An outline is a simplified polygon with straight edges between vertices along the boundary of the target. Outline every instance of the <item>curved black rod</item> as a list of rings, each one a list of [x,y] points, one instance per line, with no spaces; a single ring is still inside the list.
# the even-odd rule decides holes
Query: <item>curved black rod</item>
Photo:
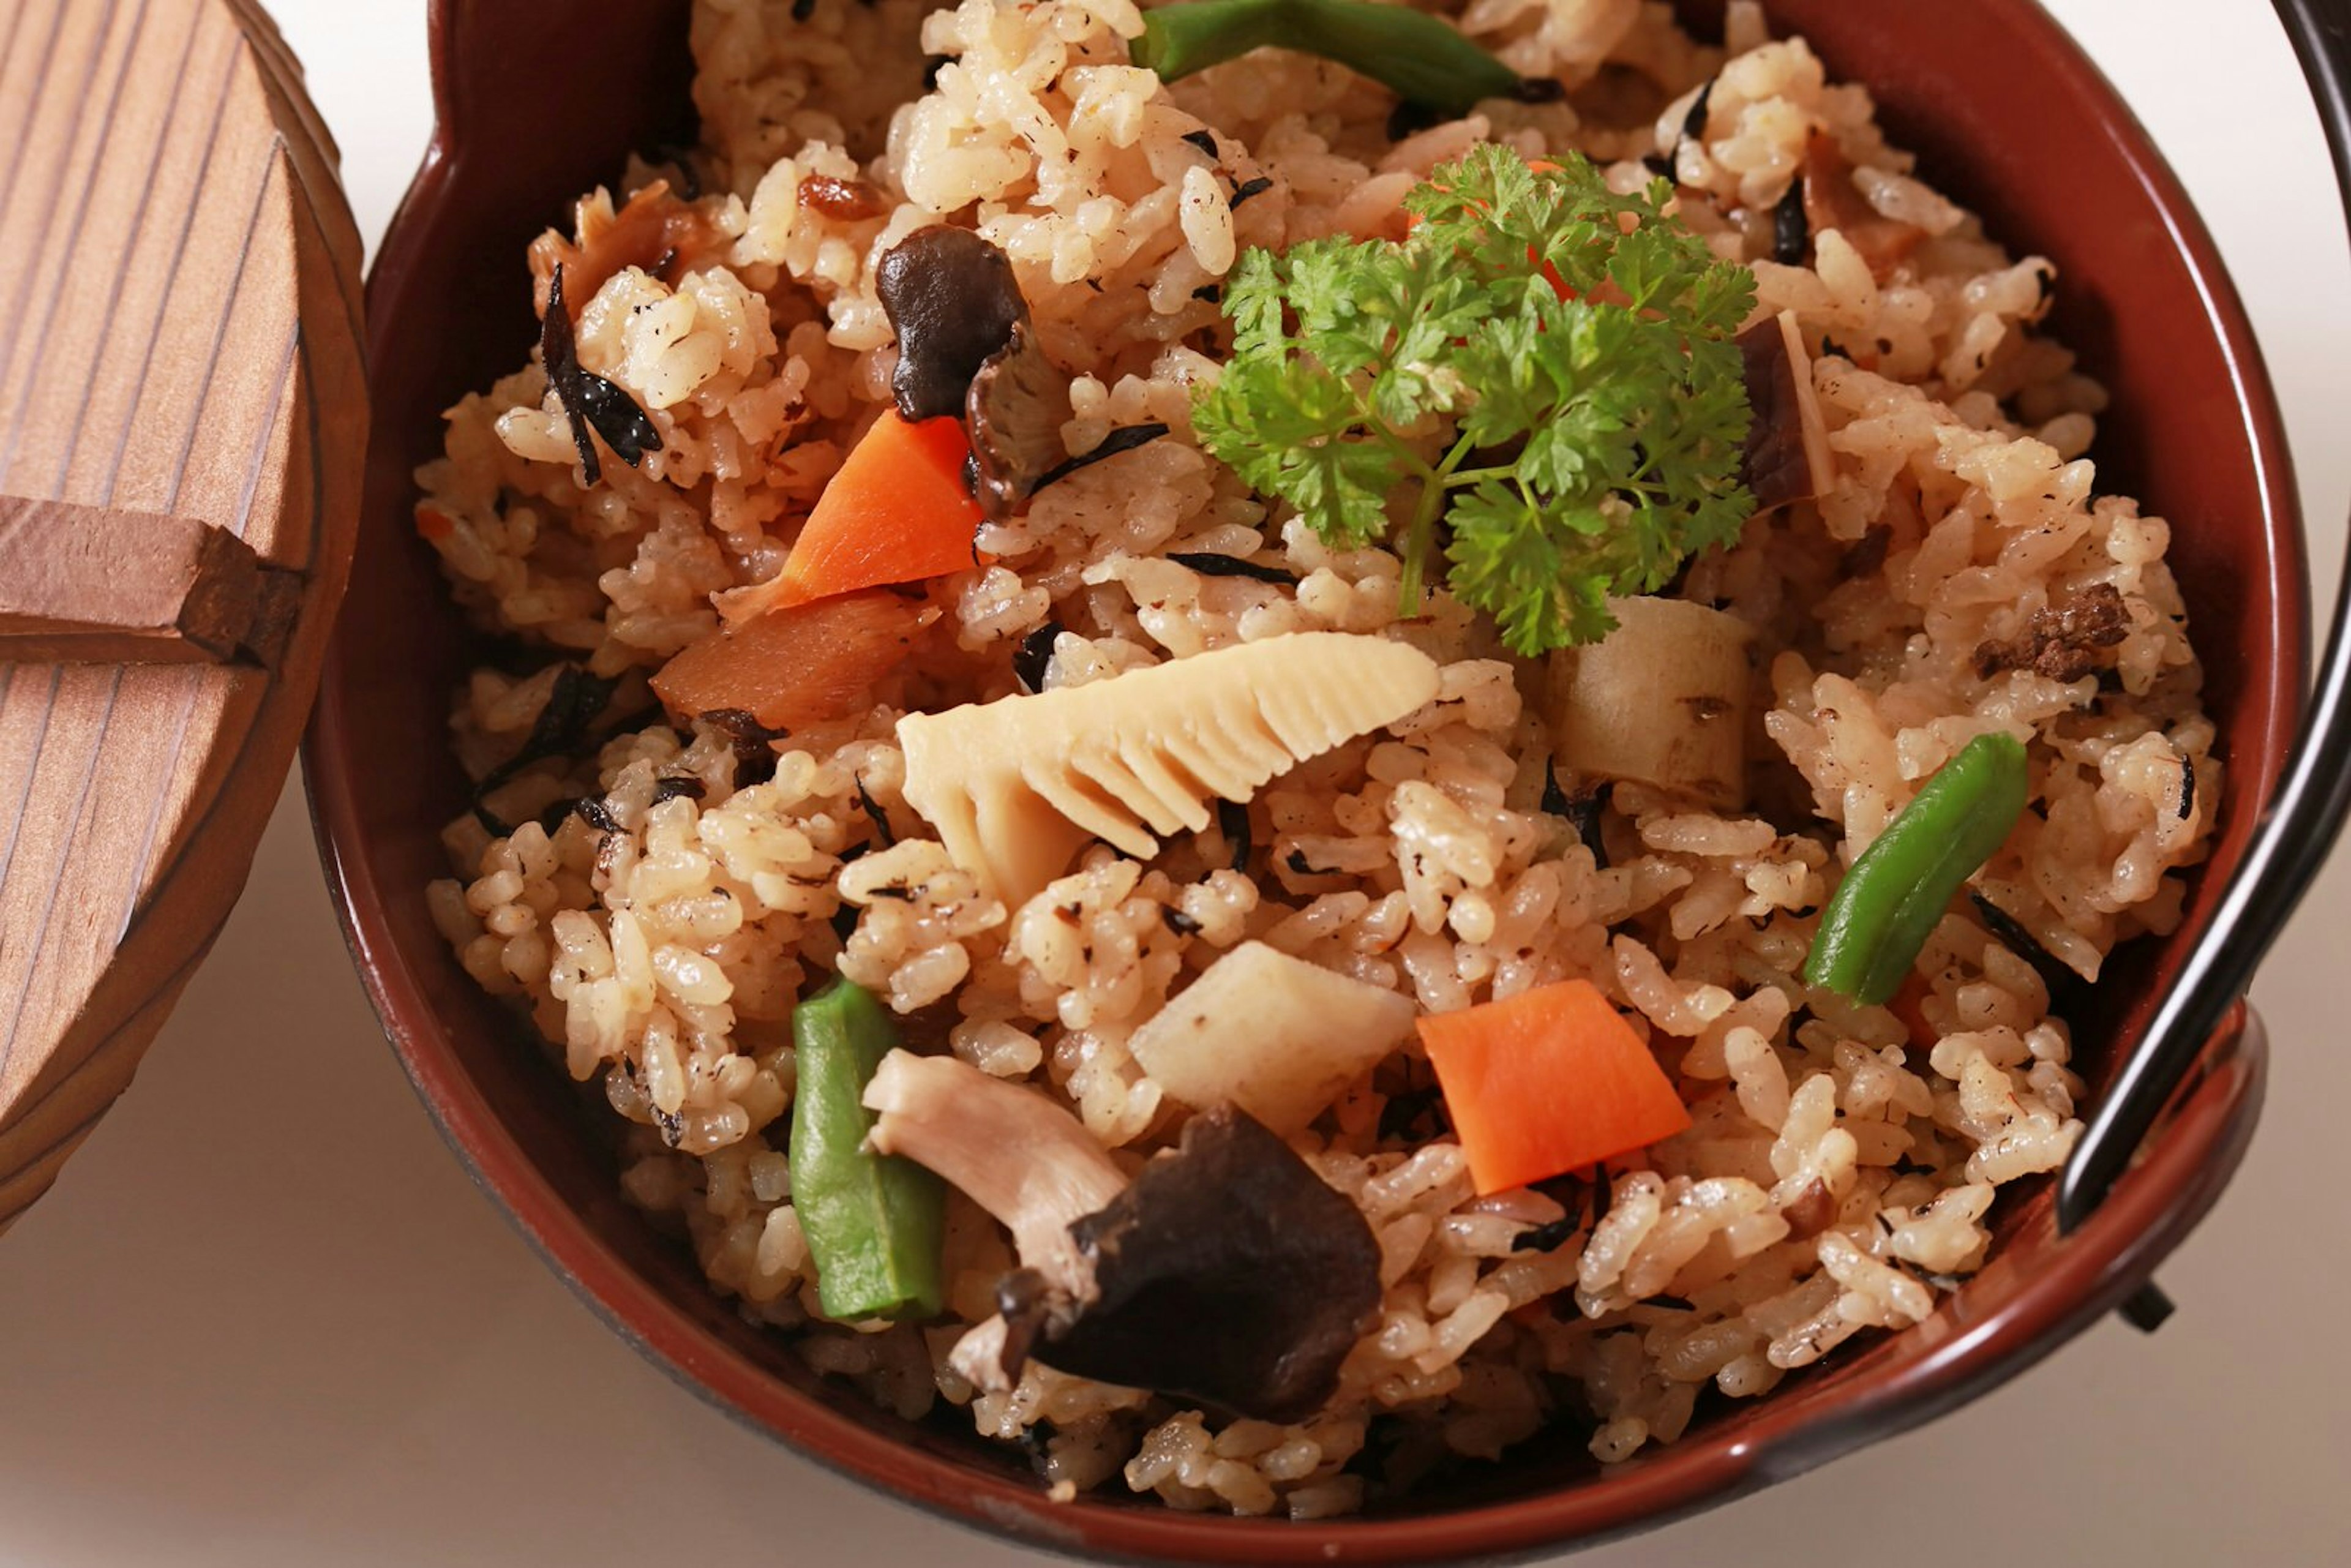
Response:
[[[2254,971],[2321,868],[2351,806],[2351,557],[2347,561],[2310,709],[2289,754],[2286,775],[2261,821],[2241,866],[2136,1051],[2126,1060],[2061,1175],[2056,1207],[2061,1232],[2076,1228],[2104,1199],[2205,1042],[2249,986]],[[2273,0],[2317,103],[2346,211],[2351,213],[2351,0]]]

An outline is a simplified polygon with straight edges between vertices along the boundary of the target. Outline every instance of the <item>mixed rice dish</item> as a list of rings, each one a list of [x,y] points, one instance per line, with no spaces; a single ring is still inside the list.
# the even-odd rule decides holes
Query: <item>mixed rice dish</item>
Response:
[[[2164,522],[2096,486],[2088,453],[2106,396],[2040,328],[2062,283],[2043,258],[2014,258],[1881,138],[1870,98],[1739,0],[1717,46],[1649,0],[1249,0],[1141,7],[1120,0],[695,0],[699,147],[635,162],[528,253],[542,333],[528,363],[454,409],[415,512],[485,649],[454,710],[455,750],[475,787],[431,905],[468,973],[525,1014],[616,1135],[622,1187],[749,1318],[900,1416],[963,1421],[1026,1452],[1055,1496],[1133,1490],[1180,1509],[1314,1518],[1353,1511],[1565,1423],[1617,1463],[1871,1333],[1917,1324],[1985,1260],[2001,1187],[2057,1168],[2081,1129],[2068,1022],[2118,943],[2175,927],[2222,787]]]

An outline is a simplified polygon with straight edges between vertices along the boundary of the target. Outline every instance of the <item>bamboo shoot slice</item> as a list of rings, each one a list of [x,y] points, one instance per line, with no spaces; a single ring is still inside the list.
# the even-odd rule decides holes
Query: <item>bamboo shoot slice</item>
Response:
[[[1152,857],[1165,836],[1208,826],[1211,797],[1244,803],[1267,781],[1310,758],[1401,718],[1437,695],[1435,661],[1406,644],[1372,636],[1309,632],[1231,646],[1090,684],[903,718],[896,728],[906,761],[905,800],[937,830],[950,858],[1008,904],[1022,903],[1060,874],[1083,843],[1097,837],[1137,859]]]

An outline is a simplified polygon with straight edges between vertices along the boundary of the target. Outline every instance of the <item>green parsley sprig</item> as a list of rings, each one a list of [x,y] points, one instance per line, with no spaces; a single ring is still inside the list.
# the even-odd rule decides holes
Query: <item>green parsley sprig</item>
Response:
[[[1390,534],[1392,494],[1409,498],[1402,544],[1405,609],[1416,612],[1441,520],[1452,591],[1496,618],[1508,646],[1529,656],[1606,633],[1606,596],[1660,589],[1691,552],[1735,538],[1753,507],[1739,477],[1750,413],[1735,333],[1753,305],[1754,279],[1662,213],[1672,188],[1661,178],[1641,194],[1617,195],[1588,162],[1572,155],[1539,172],[1507,148],[1489,144],[1437,171],[1405,199],[1416,222],[1405,242],[1333,237],[1243,255],[1224,289],[1235,347],[1217,383],[1196,402],[1193,423],[1204,445],[1262,494],[1289,502],[1328,541],[1353,549]]]

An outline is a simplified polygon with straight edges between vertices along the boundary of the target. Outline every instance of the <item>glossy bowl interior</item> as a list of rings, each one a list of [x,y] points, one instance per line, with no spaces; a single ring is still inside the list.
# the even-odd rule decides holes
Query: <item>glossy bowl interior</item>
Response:
[[[468,637],[410,522],[413,467],[437,450],[438,412],[523,359],[535,335],[520,247],[637,149],[692,140],[684,0],[436,0],[433,23],[440,130],[378,259],[369,293],[374,423],[358,567],[328,664],[306,760],[316,821],[354,953],[391,1039],[455,1149],[544,1255],[612,1325],[698,1392],[820,1460],[930,1508],[1036,1543],[1093,1554],[1264,1562],[1393,1561],[1521,1552],[1617,1533],[1731,1497],[1938,1414],[2022,1370],[2122,1300],[2207,1210],[2240,1159],[2259,1107],[2265,1054],[2258,1024],[2241,1009],[2212,1041],[2141,1161],[2086,1228],[2057,1239],[2046,1184],[2002,1202],[1995,1260],[1917,1330],[1851,1347],[1761,1401],[1712,1405],[1681,1443],[1603,1472],[1564,1432],[1360,1519],[1307,1524],[1180,1515],[1126,1499],[1048,1503],[1019,1455],[977,1440],[953,1416],[910,1425],[811,1376],[780,1338],[748,1328],[621,1198],[591,1117],[506,1012],[471,985],[432,928],[421,889],[446,871],[436,832],[464,804],[463,782],[444,745],[448,696],[468,664]],[[2045,253],[2062,268],[2057,330],[2119,394],[2097,450],[2103,480],[2168,518],[2231,774],[2216,851],[2192,897],[2208,907],[2235,867],[2277,776],[2304,680],[2304,566],[2281,429],[2247,325],[2206,234],[2130,113],[2032,0],[1895,5],[1777,0],[1774,27],[1805,32],[1836,75],[1872,87],[1891,134],[2018,252]],[[2094,1084],[2139,1028],[2182,956],[2178,945],[2146,944],[2117,963],[2079,1033]]]

